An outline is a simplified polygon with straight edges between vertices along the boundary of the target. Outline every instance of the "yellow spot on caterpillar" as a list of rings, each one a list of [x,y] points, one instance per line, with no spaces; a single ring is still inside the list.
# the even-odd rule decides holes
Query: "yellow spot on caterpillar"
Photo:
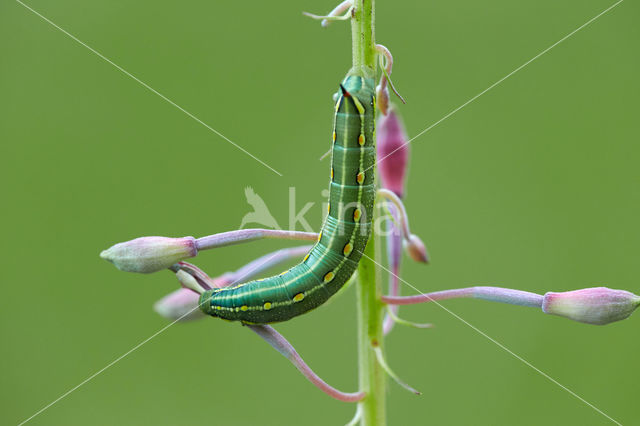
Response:
[[[343,253],[346,257],[347,256],[352,252],[353,248],[352,244],[351,243],[347,243],[344,247],[343,249]]]
[[[279,274],[279,276],[283,276],[284,275],[288,272],[290,271],[288,270],[284,271],[283,272]]]
[[[332,166],[331,171],[331,180],[333,180],[334,176],[334,170]]]
[[[361,212],[359,208],[356,208],[354,211],[353,215],[353,219],[356,223],[357,222],[360,220],[361,216]]]
[[[265,302],[263,306],[264,310],[270,310],[272,308],[272,304],[269,302]]]
[[[357,174],[356,179],[358,183],[358,184],[362,184],[364,182],[365,176],[364,172],[361,172]]]
[[[303,262],[305,262],[309,259],[310,253],[309,253],[303,258]]]
[[[332,135],[332,139],[334,143],[335,142],[337,137],[335,130]]]
[[[216,304],[215,308],[216,310],[220,310],[223,308],[221,306],[217,306]]]
[[[325,274],[324,278],[324,282],[327,283],[334,279],[335,274],[331,271],[326,274]]]
[[[318,235],[318,241],[320,241],[322,237],[322,230]]]
[[[248,306],[246,305],[244,305],[240,307],[240,310],[244,312],[248,310]]]
[[[360,134],[358,138],[358,142],[360,146],[363,146],[365,144],[366,140],[364,135],[362,134]]]
[[[297,293],[293,298],[293,299],[295,302],[299,302],[303,300],[304,298],[305,297],[303,293]]]
[[[330,203],[328,203],[327,210],[328,214],[331,210],[331,206]]]

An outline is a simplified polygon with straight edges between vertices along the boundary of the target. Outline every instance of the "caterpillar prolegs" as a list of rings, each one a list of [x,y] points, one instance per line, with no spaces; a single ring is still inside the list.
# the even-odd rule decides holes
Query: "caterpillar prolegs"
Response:
[[[374,184],[375,149],[374,122],[374,80],[358,76],[347,76],[342,82],[335,107],[329,204],[329,211],[315,245],[299,264],[279,275],[234,286],[208,290],[200,296],[200,308],[207,314],[229,320],[238,320],[246,323],[260,324],[284,321],[313,309],[324,303],[346,283],[355,271],[371,233],[375,189]]]

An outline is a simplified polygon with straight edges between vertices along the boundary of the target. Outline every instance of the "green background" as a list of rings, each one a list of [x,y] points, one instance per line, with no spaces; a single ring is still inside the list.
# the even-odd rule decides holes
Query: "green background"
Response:
[[[97,255],[114,243],[143,235],[198,236],[235,229],[249,210],[243,188],[251,185],[281,224],[288,222],[288,187],[296,187],[298,208],[311,200],[316,206],[306,219],[318,227],[330,163],[317,161],[329,144],[332,96],[351,61],[349,25],[338,23],[325,30],[299,12],[327,12],[333,1],[279,2],[28,1],[30,6],[282,173],[279,177],[16,2],[0,2],[0,177],[2,181],[2,292],[0,298],[0,424],[17,424],[169,323],[152,311],[152,303],[178,286],[171,274],[140,275],[121,273]],[[405,261],[402,277],[422,291],[491,283],[540,293],[601,285],[640,292],[638,260],[640,253],[640,152],[638,134],[640,6],[626,1],[413,142],[407,201],[413,230],[427,242],[433,262],[429,267]],[[171,327],[32,420],[31,425],[142,424],[339,425],[351,418],[354,406],[332,400],[307,382],[286,360],[241,326],[211,319]],[[507,0],[427,2],[405,0],[377,3],[377,40],[391,48],[395,58],[394,82],[409,102],[400,108],[412,137],[614,3],[604,0],[512,2]],[[607,419],[434,304],[401,309],[403,317],[437,324],[431,331],[398,327],[388,339],[388,359],[399,375],[424,392],[419,398],[389,383],[389,423],[393,425],[609,424]],[[445,306],[623,424],[638,424],[640,317],[605,327],[586,326],[529,309],[470,300],[448,301]],[[325,380],[346,391],[357,389],[354,288],[320,309],[277,327]],[[215,276],[289,242],[260,242],[203,253],[195,262]]]

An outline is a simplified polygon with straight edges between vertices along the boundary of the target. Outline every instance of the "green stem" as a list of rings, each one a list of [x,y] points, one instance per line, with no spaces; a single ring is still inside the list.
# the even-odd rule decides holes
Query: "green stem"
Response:
[[[374,348],[379,347],[382,351],[383,333],[384,306],[381,301],[381,285],[380,272],[376,264],[380,262],[380,254],[376,247],[376,236],[373,232],[358,266],[357,298],[358,316],[358,342],[359,388],[367,394],[360,406],[362,414],[361,422],[362,426],[386,426],[386,375],[382,367],[378,362]],[[375,15],[374,0],[353,0],[352,39],[353,67],[349,73],[371,78],[375,77],[376,63],[375,36]]]
[[[351,21],[352,29],[352,46],[353,66],[352,71],[359,71],[367,77],[373,77],[374,70],[376,69],[375,30],[375,0],[354,0],[354,13]]]
[[[358,340],[359,384],[360,390],[366,393],[365,399],[360,403],[362,408],[361,426],[381,426],[386,424],[386,379],[385,372],[379,363],[374,348],[383,346],[383,336],[382,327],[384,315],[384,306],[381,301],[381,282],[377,266],[371,259],[379,258],[376,248],[376,238],[373,234],[366,247],[364,255],[360,261],[358,268],[357,298],[358,308]]]

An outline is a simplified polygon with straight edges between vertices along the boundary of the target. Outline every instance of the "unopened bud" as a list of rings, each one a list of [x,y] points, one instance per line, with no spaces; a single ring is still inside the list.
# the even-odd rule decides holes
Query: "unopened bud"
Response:
[[[183,287],[199,294],[202,294],[205,290],[198,282],[195,277],[188,273],[183,270],[176,271],[176,277],[180,283]]]
[[[425,244],[422,241],[417,235],[411,234],[407,240],[405,240],[405,248],[410,257],[416,262],[427,263],[429,262],[429,259]]]
[[[113,263],[118,269],[129,272],[150,273],[165,269],[182,260],[193,257],[197,254],[196,241],[193,237],[174,238],[160,237],[142,237],[133,240],[117,244],[104,251],[100,254],[101,257]]]
[[[603,325],[625,319],[640,305],[640,297],[627,291],[610,289],[606,287],[597,287],[559,293],[549,292],[544,295],[542,309],[546,313],[565,317],[580,322],[598,325]]]
[[[380,83],[376,88],[376,94],[377,108],[381,111],[383,115],[387,115],[389,106],[389,97],[390,97],[388,88],[385,84],[384,88]]]
[[[197,319],[200,318],[205,318],[205,316],[198,307],[199,295],[190,290],[185,288],[181,288],[167,295],[154,304],[154,309],[157,313],[166,318],[172,320],[180,320],[180,321]]]
[[[383,116],[379,119],[376,132],[377,140],[378,168],[380,175],[382,187],[390,190],[400,197],[404,195],[404,188],[409,154],[408,139],[402,122],[395,110],[391,109],[388,115]]]

